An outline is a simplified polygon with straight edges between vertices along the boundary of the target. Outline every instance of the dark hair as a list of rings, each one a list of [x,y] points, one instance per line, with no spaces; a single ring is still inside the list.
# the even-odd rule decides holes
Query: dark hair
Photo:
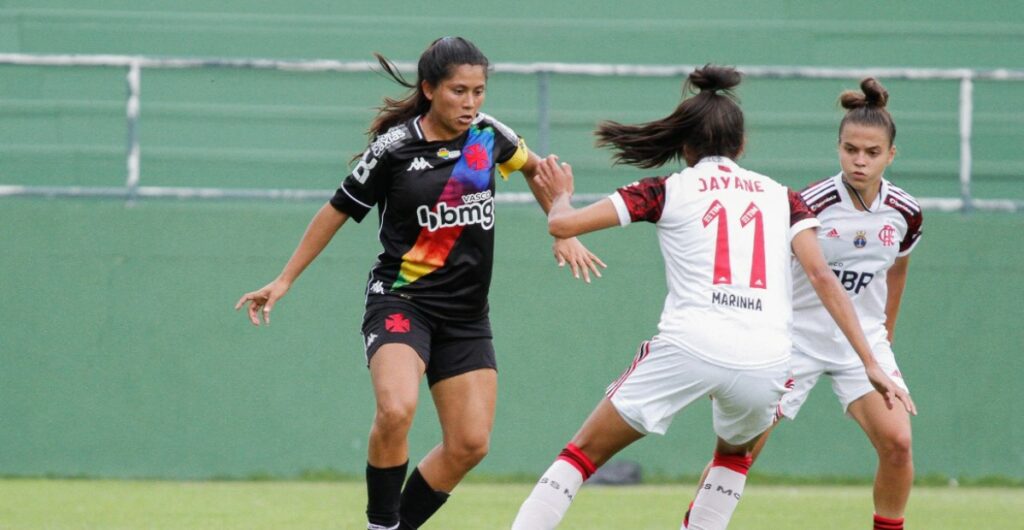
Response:
[[[892,117],[886,108],[889,96],[887,90],[875,78],[869,77],[862,80],[860,84],[861,92],[853,91],[845,91],[840,95],[839,102],[847,111],[839,126],[839,133],[841,137],[843,129],[848,123],[879,127],[885,129],[888,133],[890,145],[893,144],[896,134],[896,128]]]
[[[485,76],[490,63],[485,55],[471,42],[461,37],[446,36],[433,41],[420,56],[417,68],[417,78],[415,84],[409,84],[393,63],[378,53],[374,53],[384,73],[397,83],[412,90],[405,97],[398,99],[384,97],[384,105],[378,108],[378,113],[369,127],[368,135],[372,137],[383,133],[392,127],[415,116],[428,112],[432,103],[426,97],[422,88],[422,81],[435,86],[452,75],[453,69],[460,65],[480,65],[484,67]]]
[[[617,152],[614,157],[616,164],[623,163],[643,168],[658,167],[671,160],[683,160],[684,145],[697,157],[716,156],[737,157],[742,150],[744,139],[744,116],[737,99],[731,90],[741,82],[741,73],[731,67],[714,66],[709,64],[690,73],[683,87],[683,100],[670,115],[662,119],[637,125],[625,125],[612,121],[602,122],[595,131],[597,147],[611,146]],[[696,93],[693,97],[686,98],[688,93]]]

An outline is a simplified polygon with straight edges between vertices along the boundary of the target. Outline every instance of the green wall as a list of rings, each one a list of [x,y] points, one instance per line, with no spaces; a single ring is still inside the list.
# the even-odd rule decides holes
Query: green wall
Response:
[[[328,469],[357,474],[362,468],[373,405],[358,332],[365,275],[376,254],[375,224],[346,226],[278,306],[272,326],[255,328],[231,308],[240,295],[269,281],[289,255],[317,205],[313,203],[229,203],[146,202],[130,207],[114,201],[0,199],[0,288],[5,300],[0,306],[0,473],[187,478],[265,474],[283,476]],[[587,236],[584,241],[609,264],[605,277],[589,286],[575,281],[552,263],[542,215],[537,207],[500,205],[492,314],[500,368],[500,396],[492,452],[480,470],[493,474],[538,473],[570,437],[608,385],[628,364],[638,342],[653,334],[665,292],[661,259],[652,227],[640,225]],[[1024,451],[1009,441],[1020,439],[1024,333],[1018,323],[1021,292],[1014,279],[1024,276],[1023,217],[929,213],[926,218],[926,237],[915,251],[895,348],[921,413],[914,423],[917,473],[964,477],[996,475],[1024,478]],[[873,474],[870,445],[853,422],[844,417],[825,383],[799,417],[777,432],[759,471],[800,476]],[[666,437],[651,437],[625,452],[652,473],[695,473],[707,458],[713,441],[708,406],[698,404],[680,415]],[[440,437],[434,412],[425,393],[412,436],[412,458],[421,458]]]
[[[1016,0],[969,5],[954,0],[823,4],[817,1],[705,2],[526,1],[509,4],[451,2],[197,1],[0,0],[0,52],[304,59],[371,60],[375,50],[397,60],[414,61],[429,41],[443,34],[460,34],[475,40],[494,62],[564,61],[589,63],[791,65],[855,67],[1024,68],[1024,12]],[[147,70],[142,74],[142,183],[147,185],[318,188],[339,181],[348,159],[366,146],[363,133],[383,95],[399,95],[398,87],[377,74],[311,74],[219,69]],[[125,181],[124,71],[120,69],[0,66],[0,184],[117,185]],[[857,87],[854,81],[751,80],[739,87],[751,128],[747,156],[750,165],[795,186],[834,171],[836,125],[841,115],[835,103],[840,90]],[[661,117],[678,101],[681,80],[556,76],[551,80],[552,126],[551,149],[586,172],[580,191],[603,191],[618,183],[606,152],[592,150],[592,129],[603,118],[633,123]],[[899,127],[900,164],[894,170],[901,183],[921,196],[959,196],[958,81],[886,81],[892,93],[891,107]],[[975,89],[974,142],[975,196],[1023,200],[1024,82],[983,81]],[[486,110],[513,126],[532,143],[537,137],[537,83],[535,77],[505,74],[492,76]]]
[[[242,293],[263,284],[280,270],[317,205],[313,203],[151,201],[134,205],[98,200],[1,199],[0,212],[0,474],[191,478],[295,475],[307,469],[360,473],[373,406],[358,333],[364,276],[377,251],[373,226],[347,226],[283,302],[270,328],[253,329],[230,308]],[[619,63],[1024,68],[1024,13],[1015,0],[968,6],[948,0],[823,5],[812,1],[720,2],[523,2],[491,6],[451,2],[201,2],[0,0],[0,52],[366,60],[377,50],[396,60],[414,60],[430,40],[444,34],[465,34],[497,62],[567,61]],[[568,439],[641,340],[652,334],[664,294],[663,274],[652,227],[634,227],[586,238],[610,266],[605,279],[585,287],[552,266],[542,217],[536,207],[501,205],[492,307],[501,366],[499,415],[491,455],[480,469],[491,474],[538,473]],[[1020,326],[1021,217],[927,213],[925,240],[915,253],[896,348],[922,414],[914,421],[918,474],[1024,477],[1024,452],[1011,443],[1023,434],[1019,413],[1024,342]],[[148,185],[324,189],[325,197],[344,176],[348,157],[364,148],[363,132],[383,94],[398,95],[394,85],[373,74],[312,74],[219,70],[144,70],[142,81],[142,183]],[[124,181],[124,72],[116,69],[0,66],[0,184],[115,186]],[[746,164],[796,187],[835,172],[836,95],[851,81],[747,80],[740,89],[750,126]],[[625,168],[609,169],[608,153],[594,150],[590,132],[599,120],[639,121],[660,117],[678,101],[680,80],[557,76],[552,79],[552,149],[577,167],[580,192],[605,192],[642,174]],[[958,196],[957,82],[887,81],[899,130],[899,155],[888,176],[918,196]],[[779,474],[870,476],[873,452],[822,385],[798,421],[779,430],[758,469]],[[975,192],[978,197],[1024,199],[1024,83],[978,82],[975,95]],[[679,418],[668,436],[645,441],[625,454],[653,472],[694,474],[706,459],[712,440],[707,407],[696,407]],[[533,141],[537,131],[536,79],[499,73],[492,76],[486,109]],[[414,459],[424,455],[439,435],[426,393],[411,439]],[[501,190],[526,191],[518,177]]]

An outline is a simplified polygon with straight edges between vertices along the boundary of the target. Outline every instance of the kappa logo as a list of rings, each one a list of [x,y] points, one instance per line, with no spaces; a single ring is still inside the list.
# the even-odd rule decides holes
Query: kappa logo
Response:
[[[382,281],[378,280],[378,281],[372,283],[369,288],[369,292],[375,294],[384,294],[384,289]]]
[[[420,171],[424,170],[428,168],[433,168],[433,166],[422,157],[416,157],[410,164],[406,172],[413,171]]]
[[[371,333],[366,339],[366,343],[365,348],[369,348],[372,344],[378,337],[378,335],[374,333]]]

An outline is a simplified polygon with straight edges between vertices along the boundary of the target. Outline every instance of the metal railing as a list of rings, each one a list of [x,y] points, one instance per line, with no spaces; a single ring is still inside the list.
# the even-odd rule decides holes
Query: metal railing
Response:
[[[178,69],[220,68],[272,70],[294,72],[371,72],[378,67],[377,62],[320,60],[293,61],[260,59],[153,58],[141,56],[0,54],[0,65],[125,68],[127,88],[126,115],[127,144],[125,185],[121,187],[35,186],[0,185],[0,196],[80,196],[121,197],[131,200],[148,197],[168,197],[188,199],[326,199],[330,194],[324,191],[293,189],[237,189],[233,188],[146,186],[141,185],[139,125],[142,72],[143,68]],[[974,198],[971,193],[973,93],[975,80],[1006,81],[1024,81],[1024,70],[998,69],[861,68],[777,67],[771,66],[738,66],[745,76],[753,78],[800,79],[861,79],[872,75],[886,79],[919,80],[959,80],[960,198],[918,198],[923,208],[943,211],[996,210],[1013,212],[1024,211],[1024,201]],[[635,64],[535,63],[494,63],[493,72],[536,76],[538,99],[538,152],[548,152],[551,125],[549,87],[553,75],[622,76],[637,77],[684,77],[700,65],[636,65]],[[534,200],[529,193],[502,193],[495,199],[507,202],[524,202]],[[395,62],[401,71],[415,71],[415,63]],[[581,194],[575,198],[586,201],[604,196],[600,194]]]

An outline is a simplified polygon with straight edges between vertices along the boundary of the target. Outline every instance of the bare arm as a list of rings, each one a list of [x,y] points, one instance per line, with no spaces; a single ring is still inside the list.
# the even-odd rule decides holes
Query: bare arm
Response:
[[[814,230],[807,229],[800,232],[792,239],[792,248],[813,287],[827,310],[849,341],[864,365],[868,377],[872,384],[883,396],[888,407],[893,408],[894,398],[902,401],[906,410],[912,414],[916,414],[916,409],[909,395],[893,383],[879,366],[872,353],[852,303],[845,291],[827,264],[822,253]]]
[[[540,187],[535,178],[538,174],[539,168],[542,160],[538,155],[529,150],[527,162],[518,170],[523,174],[530,189],[536,200],[546,214],[550,211],[551,203],[551,197]]]
[[[891,344],[894,338],[895,326],[901,303],[903,293],[905,289],[910,257],[907,255],[896,259],[894,265],[890,267],[886,275],[887,289],[887,297],[885,309],[886,320],[885,325],[887,332],[887,338]]]
[[[551,206],[548,216],[549,231],[553,236],[565,238],[579,235],[618,225],[619,223],[618,215],[611,200],[606,198],[576,210],[571,203],[574,176],[570,164],[559,164],[557,157],[549,157],[541,162],[538,172],[537,183],[551,198]]]
[[[606,264],[582,244],[579,240],[572,236],[559,236],[553,233],[551,234],[556,238],[552,249],[559,267],[563,267],[568,263],[573,276],[578,279],[582,273],[585,282],[590,283],[590,274],[601,277],[600,268],[606,268]],[[540,169],[543,163],[539,156],[530,151],[528,155],[528,160],[520,170],[538,203],[546,214],[551,211],[553,197],[541,184],[538,179]],[[558,159],[549,155],[548,159]]]
[[[259,326],[259,312],[262,307],[264,322],[270,324],[270,313],[276,301],[285,295],[295,281],[308,266],[322,251],[341,227],[347,221],[348,216],[327,203],[314,215],[299,244],[277,278],[258,290],[247,293],[240,298],[235,307],[237,310],[247,303],[249,319],[255,325]]]

